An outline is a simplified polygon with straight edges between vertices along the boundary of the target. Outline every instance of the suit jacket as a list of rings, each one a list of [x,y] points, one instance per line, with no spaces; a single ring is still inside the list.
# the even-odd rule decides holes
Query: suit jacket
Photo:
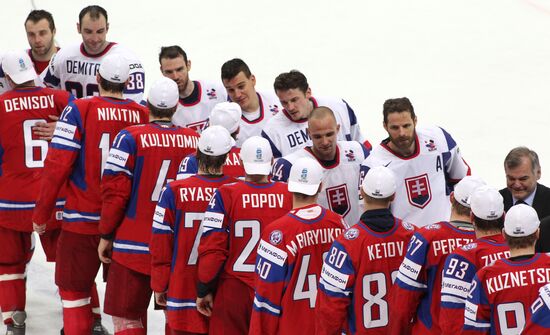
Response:
[[[538,216],[541,221],[540,228],[540,236],[536,246],[536,252],[550,252],[550,188],[538,183],[532,206],[536,211]],[[512,205],[512,196],[510,191],[506,188],[499,190],[504,199],[504,207],[505,211],[508,211]]]

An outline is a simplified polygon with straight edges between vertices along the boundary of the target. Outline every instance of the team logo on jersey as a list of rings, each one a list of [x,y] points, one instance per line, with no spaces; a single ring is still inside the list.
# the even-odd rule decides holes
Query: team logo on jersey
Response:
[[[217,94],[215,89],[213,88],[211,89],[207,89],[207,96],[208,96],[210,100],[217,99]]]
[[[345,150],[345,155],[348,159],[349,162],[354,161],[356,160],[355,156],[354,151],[350,149],[351,150]]]
[[[329,206],[331,210],[342,216],[346,216],[350,212],[351,208],[347,188],[345,183],[341,185],[332,187],[326,189],[326,194]]]
[[[352,240],[356,239],[359,235],[359,230],[356,228],[349,228],[344,234],[344,238],[348,240]]]
[[[422,175],[405,179],[405,184],[406,186],[409,203],[415,207],[420,208],[426,207],[431,200],[432,196],[431,191],[429,180],[427,174]]]
[[[471,250],[477,247],[477,243],[470,243],[461,247],[462,249],[462,250],[466,251]]]
[[[278,245],[282,242],[283,234],[280,230],[275,230],[270,234],[269,239],[271,244],[274,245]]]
[[[414,230],[414,225],[410,224],[412,223],[406,222],[402,222],[402,226],[407,230],[411,231]]]
[[[439,224],[430,224],[425,227],[425,229],[430,230],[436,230],[441,228],[441,225]]]
[[[270,111],[273,116],[277,114],[279,111],[279,107],[276,105],[270,105],[269,108]]]
[[[428,151],[435,151],[437,149],[435,144],[434,140],[430,140],[428,141],[424,141],[425,143],[425,145],[428,149]]]

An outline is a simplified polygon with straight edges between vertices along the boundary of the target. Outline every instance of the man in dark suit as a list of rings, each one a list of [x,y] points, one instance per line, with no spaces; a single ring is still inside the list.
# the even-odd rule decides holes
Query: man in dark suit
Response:
[[[504,167],[506,176],[507,188],[500,190],[504,200],[504,205],[506,212],[512,206],[519,203],[523,203],[533,207],[536,211],[538,216],[541,221],[540,228],[540,237],[536,247],[537,252],[550,252],[550,188],[538,183],[541,175],[541,170],[538,155],[533,151],[526,147],[516,147],[509,152],[504,161]],[[547,220],[543,220],[546,216]]]

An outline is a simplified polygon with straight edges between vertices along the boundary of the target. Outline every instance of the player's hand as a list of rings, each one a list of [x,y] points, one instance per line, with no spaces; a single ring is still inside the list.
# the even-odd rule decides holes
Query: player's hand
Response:
[[[197,308],[198,311],[202,314],[206,316],[210,317],[212,313],[213,301],[213,296],[211,292],[204,297],[202,298],[197,298],[196,302]]]
[[[48,115],[49,119],[53,121],[48,123],[40,121],[35,123],[33,129],[34,134],[40,139],[49,141],[53,138],[53,134],[56,127],[56,122],[59,118],[57,116],[53,115]]]
[[[101,261],[101,262],[109,264],[111,261],[112,250],[113,246],[113,242],[109,240],[101,238],[98,248],[98,254]]]
[[[46,230],[46,224],[39,225],[39,224],[33,222],[33,230],[40,235],[44,234]]]
[[[167,305],[166,296],[166,292],[154,292],[155,300],[157,304],[161,306],[165,306]]]

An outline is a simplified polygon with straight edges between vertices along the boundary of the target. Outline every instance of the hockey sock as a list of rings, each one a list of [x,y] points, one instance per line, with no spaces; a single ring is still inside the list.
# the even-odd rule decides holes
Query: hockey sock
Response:
[[[2,312],[2,316],[5,324],[13,324],[12,316],[15,311],[24,311],[25,309],[26,296],[25,287],[25,273],[14,273],[8,274],[4,273],[0,275],[0,308]]]
[[[90,334],[92,330],[93,319],[92,317],[90,301],[90,293],[88,292],[71,291],[60,289],[60,295],[62,299],[63,311],[64,333],[67,335],[73,335]]]
[[[91,297],[91,303],[90,301],[93,317],[95,319],[101,319],[101,314],[99,297],[96,285],[94,281],[91,291],[90,295]]]
[[[113,320],[115,335],[146,335],[146,329],[142,324],[141,320],[132,320],[124,318],[112,316]]]

